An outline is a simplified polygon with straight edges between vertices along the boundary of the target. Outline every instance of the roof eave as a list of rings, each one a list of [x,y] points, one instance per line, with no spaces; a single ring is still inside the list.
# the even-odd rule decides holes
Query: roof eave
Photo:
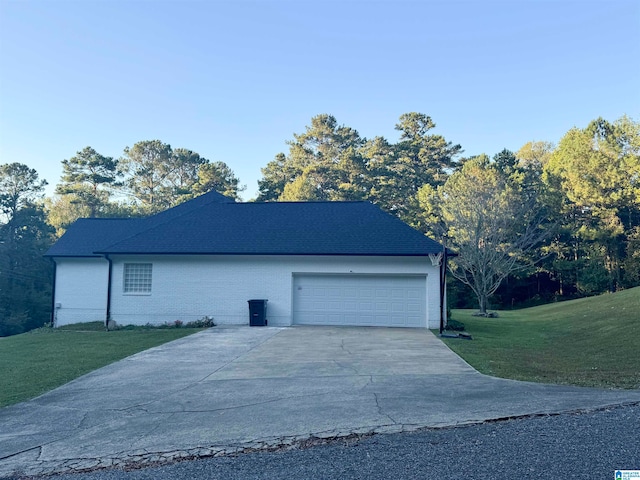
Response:
[[[368,252],[349,253],[319,252],[214,252],[180,252],[164,251],[160,252],[138,251],[123,251],[121,252],[111,251],[109,252],[95,252],[96,256],[113,255],[151,255],[164,256],[171,255],[175,256],[212,255],[221,255],[238,256],[242,255],[251,256],[369,256],[414,257],[427,257],[430,253],[420,252],[416,253]]]
[[[48,254],[48,253],[43,255],[43,257],[50,258],[101,258],[105,255],[96,253],[92,254]]]

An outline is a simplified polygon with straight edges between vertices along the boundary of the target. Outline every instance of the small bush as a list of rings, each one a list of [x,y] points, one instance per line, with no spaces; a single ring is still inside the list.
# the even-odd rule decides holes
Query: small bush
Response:
[[[201,319],[189,322],[188,321],[185,325],[186,328],[208,328],[216,326],[212,317],[211,317],[206,316]]]
[[[120,331],[121,330],[127,331],[134,330],[148,330],[156,328],[159,326],[148,323],[142,326],[138,325],[118,325],[116,329],[116,330]]]
[[[186,323],[181,320],[176,320],[173,322],[166,322],[155,327],[164,329],[169,328],[207,328],[211,327],[216,326],[212,317],[206,316],[198,320],[187,322]]]

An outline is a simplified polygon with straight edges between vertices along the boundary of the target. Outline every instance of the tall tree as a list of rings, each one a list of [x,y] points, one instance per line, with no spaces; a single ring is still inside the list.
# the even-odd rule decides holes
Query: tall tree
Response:
[[[640,131],[640,125],[626,116],[612,123],[602,119],[593,120],[585,129],[572,128],[562,139],[544,168],[544,178],[549,187],[562,197],[561,202],[566,228],[573,232],[574,242],[574,262],[580,260],[591,269],[597,264],[601,264],[607,273],[609,290],[614,290],[624,282],[625,248],[636,227],[640,226]],[[592,281],[596,276],[586,271],[579,274],[578,284],[584,293],[596,293],[600,287]]]
[[[124,156],[120,160],[121,167],[126,176],[125,181],[125,186],[132,199],[143,213],[154,213],[170,207],[173,203],[175,191],[174,178],[176,167],[171,146],[158,140],[136,142],[133,146],[124,148]]]
[[[259,183],[260,190],[259,201],[287,200],[358,200],[364,198],[366,194],[365,188],[361,181],[363,177],[364,164],[358,148],[364,143],[355,129],[339,124],[333,115],[323,114],[312,118],[311,123],[302,134],[294,134],[294,140],[289,141],[289,155],[280,154],[262,170],[263,178]]]
[[[36,170],[30,168],[26,165],[15,162],[8,164],[0,165],[0,213],[5,216],[6,223],[10,223],[12,219],[16,217],[18,211],[23,208],[32,204],[36,198],[40,198],[44,188],[47,184],[46,180],[40,179]]]
[[[226,163],[219,161],[203,163],[197,172],[198,178],[197,182],[194,186],[193,191],[196,194],[201,194],[213,190],[235,200],[239,200],[239,193],[243,191],[246,187],[239,184],[239,179]]]
[[[240,190],[238,179],[224,162],[211,162],[196,152],[183,148],[172,149],[170,145],[157,140],[137,142],[132,148],[126,147],[120,163],[125,176],[124,184],[139,214],[155,213],[185,201],[213,188],[220,189],[237,199]]]
[[[171,163],[172,172],[167,178],[172,185],[174,190],[174,194],[178,199],[182,196],[191,197],[199,181],[199,173],[201,169],[209,163],[208,160],[202,157],[197,153],[185,148],[177,148],[172,150]]]
[[[47,225],[40,201],[46,181],[40,179],[36,171],[21,163],[0,164],[0,336],[15,334],[45,323],[48,319],[49,295],[51,286],[50,267],[42,255],[51,242],[52,228]]]
[[[449,171],[454,165],[454,157],[462,151],[461,146],[453,144],[440,135],[429,133],[437,126],[430,117],[422,113],[410,112],[401,116],[395,128],[401,133],[400,140],[397,146],[398,150],[399,161],[405,162],[411,175],[409,177],[414,191],[424,184],[441,185],[447,180]]]
[[[77,219],[90,217],[91,213],[89,207],[81,203],[71,195],[57,195],[44,199],[44,206],[47,217],[47,221],[55,230],[57,238],[61,237],[66,231]]]
[[[367,198],[387,211],[393,213],[397,213],[407,201],[407,193],[403,186],[402,176],[405,172],[405,167],[398,159],[398,152],[396,146],[387,141],[384,137],[378,136],[366,141],[361,149],[366,166],[368,191]]]
[[[367,156],[372,182],[371,196],[373,201],[379,204],[386,210],[395,214],[412,225],[422,229],[427,227],[421,223],[418,190],[426,184],[434,186],[443,185],[455,164],[455,158],[462,150],[460,146],[447,141],[441,136],[430,133],[436,126],[431,117],[421,113],[411,112],[401,115],[395,127],[400,133],[399,142],[391,146],[381,139],[374,139],[373,143],[366,146]]]
[[[437,189],[427,183],[419,195],[423,207],[433,219],[438,219],[440,232],[450,238],[459,254],[452,263],[451,273],[456,278],[471,288],[477,297],[480,313],[486,313],[490,298],[507,276],[531,265],[530,253],[547,237],[548,231],[545,227],[545,212],[536,203],[536,198],[526,196],[512,184],[496,163],[492,163],[485,154],[467,161],[461,169],[452,174],[445,184]]]
[[[548,162],[555,147],[552,143],[548,142],[536,141],[538,142],[528,142],[520,148],[516,154],[518,160],[521,167],[535,170],[541,172]]]
[[[401,115],[399,121],[395,127],[401,134],[397,146],[399,161],[405,163],[414,192],[418,190],[423,184],[442,185],[447,180],[449,171],[454,165],[454,157],[462,151],[461,146],[452,144],[439,135],[434,135],[429,132],[437,126],[430,117],[422,113],[412,112]]]
[[[435,125],[430,117],[416,112],[402,115],[396,127],[401,133],[398,144],[392,144],[382,137],[376,137],[371,140],[361,138],[357,131],[347,126],[339,125],[333,116],[326,114],[313,117],[303,134],[294,134],[294,140],[289,142],[289,155],[280,154],[262,170],[263,177],[259,182],[260,193],[258,200],[263,201],[286,200],[370,200],[414,225],[419,226],[417,191],[425,184],[439,185],[443,183],[454,163],[454,158],[461,150],[460,146],[451,144],[441,136],[430,134]]]
[[[56,188],[56,193],[62,195],[68,195],[71,203],[79,204],[87,208],[89,217],[100,216],[107,207],[114,188],[117,184],[118,169],[117,171],[118,162],[111,157],[103,156],[88,146],[69,159],[62,160],[63,173],[60,182]]]
[[[298,169],[288,159],[284,153],[278,153],[273,160],[268,163],[265,167],[261,169],[262,177],[258,182],[259,190],[257,201],[277,201],[284,191],[285,187],[288,183],[293,182],[299,174]]]

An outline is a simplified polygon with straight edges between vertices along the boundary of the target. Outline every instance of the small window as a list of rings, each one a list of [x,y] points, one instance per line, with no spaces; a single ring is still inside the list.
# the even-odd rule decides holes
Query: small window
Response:
[[[151,293],[152,279],[152,263],[124,263],[124,280],[123,289],[124,293],[135,294],[147,294]]]

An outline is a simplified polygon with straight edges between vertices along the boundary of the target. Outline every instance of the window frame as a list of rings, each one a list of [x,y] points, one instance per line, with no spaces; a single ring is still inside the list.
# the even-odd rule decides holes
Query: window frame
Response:
[[[123,277],[122,290],[124,295],[151,295],[153,283],[153,264],[150,262],[128,262],[123,264]]]

